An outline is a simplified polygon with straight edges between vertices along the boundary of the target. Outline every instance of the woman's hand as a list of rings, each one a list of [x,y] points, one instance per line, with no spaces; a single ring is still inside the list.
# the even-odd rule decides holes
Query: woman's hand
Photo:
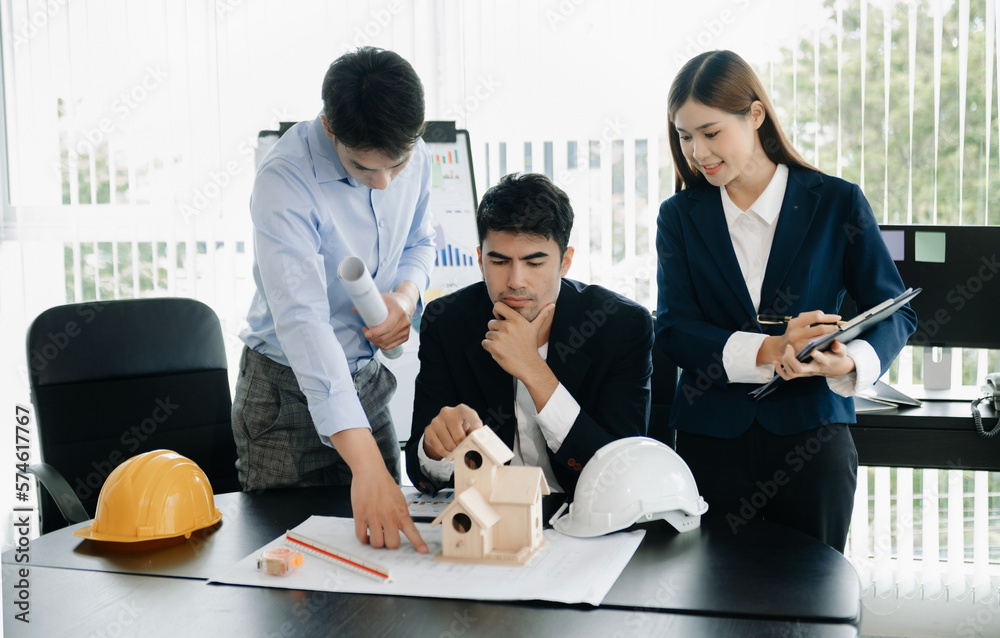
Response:
[[[844,344],[834,341],[830,350],[823,352],[813,350],[811,362],[806,363],[800,362],[796,357],[796,351],[789,345],[779,361],[774,361],[775,372],[785,380],[801,377],[820,376],[832,378],[844,376],[855,369],[855,362],[847,353],[847,348]]]
[[[757,354],[757,365],[763,365],[769,363],[775,366],[775,372],[784,379],[811,376],[837,377],[845,375],[855,369],[855,363],[847,354],[847,347],[836,341],[828,352],[812,352],[812,361],[804,363],[797,360],[796,354],[815,338],[831,333],[836,330],[835,322],[841,319],[840,315],[830,314],[817,310],[799,314],[788,323],[784,335],[766,338]]]

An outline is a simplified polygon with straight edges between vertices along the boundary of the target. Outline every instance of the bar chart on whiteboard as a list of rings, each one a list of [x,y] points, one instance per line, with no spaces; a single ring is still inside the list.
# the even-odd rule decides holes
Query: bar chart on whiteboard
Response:
[[[458,130],[454,142],[439,142],[427,143],[432,162],[432,182],[430,204],[435,234],[436,256],[429,288],[425,296],[426,302],[482,279],[477,256],[478,239],[475,222],[475,209],[477,204],[468,135],[466,131]]]

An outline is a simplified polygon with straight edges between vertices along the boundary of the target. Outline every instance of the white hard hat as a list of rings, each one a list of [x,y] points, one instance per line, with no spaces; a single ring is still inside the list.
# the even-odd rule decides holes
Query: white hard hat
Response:
[[[699,494],[692,473],[682,458],[671,448],[659,441],[645,437],[629,437],[614,441],[599,449],[582,470],[572,502],[566,514],[554,521],[554,528],[564,534],[577,537],[594,537],[623,529],[637,522],[664,519],[682,533],[699,527],[701,516],[709,507]],[[557,517],[566,508],[565,504],[553,518]]]

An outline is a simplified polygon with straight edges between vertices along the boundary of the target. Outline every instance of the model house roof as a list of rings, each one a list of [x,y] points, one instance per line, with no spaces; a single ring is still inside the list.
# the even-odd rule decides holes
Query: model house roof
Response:
[[[513,458],[514,454],[502,441],[490,427],[483,427],[473,431],[465,440],[463,440],[444,460],[454,460],[459,464],[467,451],[475,450],[490,458],[497,465],[502,466]]]
[[[485,529],[491,528],[500,520],[500,516],[478,491],[474,489],[467,489],[457,496],[455,500],[436,518],[432,521],[432,525],[436,525],[452,514],[454,510],[464,511],[478,524]]]
[[[550,491],[541,468],[537,467],[509,466],[498,467],[490,502],[508,504],[530,504],[536,501],[539,491],[544,495],[548,495]]]

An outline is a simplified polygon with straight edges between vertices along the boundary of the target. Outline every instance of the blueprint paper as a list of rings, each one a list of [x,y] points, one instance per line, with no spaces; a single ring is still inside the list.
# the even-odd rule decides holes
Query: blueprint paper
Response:
[[[338,276],[362,320],[368,328],[373,328],[381,324],[388,318],[389,312],[376,286],[364,261],[354,256],[348,256],[343,259],[338,267]],[[387,351],[383,350],[384,355],[391,359],[399,358],[403,351],[400,345]]]
[[[586,539],[569,537],[550,529],[543,532],[549,543],[525,566],[500,566],[436,561],[434,557],[441,549],[441,527],[422,523],[415,524],[430,550],[428,554],[419,554],[405,538],[398,550],[376,549],[359,543],[355,537],[353,520],[348,518],[312,516],[293,530],[309,538],[387,567],[391,574],[391,582],[383,583],[339,567],[334,564],[306,554],[304,564],[288,576],[274,576],[256,572],[257,557],[266,549],[285,546],[283,535],[245,558],[231,568],[207,581],[211,583],[319,591],[484,600],[541,600],[573,604],[584,603],[599,605],[637,549],[645,533],[641,530]]]

